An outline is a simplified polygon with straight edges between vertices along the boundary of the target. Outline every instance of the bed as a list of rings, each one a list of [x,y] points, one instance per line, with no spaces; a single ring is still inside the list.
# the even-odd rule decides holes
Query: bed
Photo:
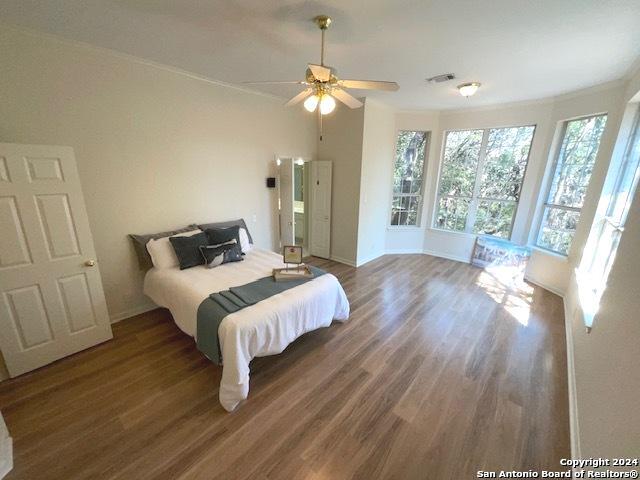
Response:
[[[333,320],[345,322],[349,315],[349,304],[343,289],[335,276],[327,273],[227,316],[222,321],[218,329],[218,335],[223,361],[223,370],[219,393],[220,404],[228,411],[233,411],[240,402],[247,398],[249,390],[249,363],[253,358],[281,353],[290,343],[303,334],[330,325]],[[255,247],[244,256],[244,261],[225,264],[212,269],[202,266],[181,270],[177,267],[160,269],[153,268],[147,272],[144,282],[144,293],[158,305],[169,309],[178,327],[185,333],[195,338],[197,330],[197,314],[199,306],[210,294],[246,284],[271,275],[273,268],[283,268],[282,255]]]

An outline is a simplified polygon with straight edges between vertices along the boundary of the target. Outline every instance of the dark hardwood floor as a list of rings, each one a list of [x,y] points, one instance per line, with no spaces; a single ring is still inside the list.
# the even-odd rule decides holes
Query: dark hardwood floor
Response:
[[[188,337],[179,331],[166,310],[157,310],[114,324],[114,340],[0,385],[0,406],[14,440],[14,470],[7,479],[269,479],[472,479],[478,469],[560,469],[559,460],[570,456],[565,341],[562,299],[538,287],[507,288],[491,275],[469,265],[423,255],[387,255],[357,269],[317,258],[311,262],[334,273],[341,281],[351,302],[351,321],[307,334],[296,341],[283,354],[254,360],[249,398],[233,414],[226,413],[218,403],[217,391],[222,369],[205,360]]]

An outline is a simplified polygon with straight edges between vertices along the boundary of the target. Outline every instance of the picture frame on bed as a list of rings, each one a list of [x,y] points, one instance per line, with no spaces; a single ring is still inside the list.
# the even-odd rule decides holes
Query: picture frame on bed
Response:
[[[284,263],[289,264],[296,264],[298,265],[302,263],[303,251],[302,246],[294,246],[296,245],[291,246],[285,245],[283,248],[283,259]]]

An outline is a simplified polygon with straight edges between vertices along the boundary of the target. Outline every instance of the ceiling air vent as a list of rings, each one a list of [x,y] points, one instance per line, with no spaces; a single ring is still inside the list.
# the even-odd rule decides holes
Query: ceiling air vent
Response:
[[[448,81],[455,79],[455,74],[451,73],[446,73],[448,74],[442,74],[427,78],[427,81],[431,83],[440,83]]]

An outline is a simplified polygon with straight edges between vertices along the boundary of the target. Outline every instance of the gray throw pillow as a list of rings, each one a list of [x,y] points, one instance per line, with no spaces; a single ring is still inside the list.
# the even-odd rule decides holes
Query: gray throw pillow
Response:
[[[198,230],[199,226],[195,224],[191,224],[187,226],[179,229],[170,231],[148,234],[128,234],[132,241],[140,269],[143,270],[147,270],[153,267],[152,261],[146,247],[147,243],[152,239],[156,240],[162,238],[169,237],[181,233],[190,232],[188,231]]]
[[[243,228],[247,231],[247,235],[251,244],[255,243],[254,242],[244,220],[245,219],[240,218],[240,219],[228,221],[208,223],[206,224],[198,224],[198,228],[204,231],[208,229],[217,228],[225,228],[229,227],[236,226]]]
[[[208,239],[206,233],[201,232],[190,236],[181,236],[169,237],[169,240],[175,252],[179,262],[180,268],[182,270],[204,264],[202,255],[199,247],[208,245]]]

